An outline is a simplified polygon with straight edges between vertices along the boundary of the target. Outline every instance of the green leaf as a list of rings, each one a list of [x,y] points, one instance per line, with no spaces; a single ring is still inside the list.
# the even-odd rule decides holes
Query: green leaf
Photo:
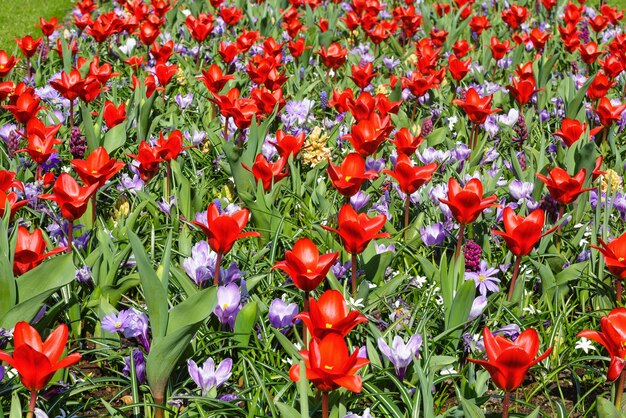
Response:
[[[277,408],[280,413],[280,416],[284,418],[297,418],[301,417],[300,413],[294,408],[284,403],[278,402],[275,403],[275,404]]]
[[[217,291],[216,287],[211,287],[198,292],[194,294],[173,308],[169,313],[169,318],[167,330],[168,335],[182,328],[194,323],[204,322],[208,318],[215,308],[217,304]]]
[[[122,147],[126,142],[127,137],[126,134],[126,128],[125,123],[121,123],[111,129],[105,134],[102,146],[106,149],[109,154],[118,149]]]
[[[183,354],[188,347],[201,324],[199,322],[181,328],[166,336],[158,338],[153,341],[150,352],[146,360],[146,377],[154,397],[163,397],[165,392],[165,388],[172,372],[180,360]]]
[[[149,320],[153,336],[153,338],[157,339],[166,335],[168,319],[168,299],[167,290],[163,286],[152,266],[146,253],[143,245],[137,236],[131,231],[128,232],[130,241],[139,273],[148,311]]]
[[[96,138],[96,134],[94,125],[89,109],[86,104],[81,102],[80,106],[82,121],[82,129],[87,141],[88,149],[89,153],[95,150],[98,146],[98,139]]]
[[[30,321],[37,313],[45,302],[51,295],[62,287],[70,283],[74,280],[76,270],[73,261],[71,253],[55,257],[44,262],[39,266],[29,271],[20,277],[17,281],[17,304],[10,309],[7,313],[0,318],[0,327],[11,329],[18,321]]]
[[[623,418],[623,414],[620,413],[612,402],[604,398],[598,397],[596,403],[597,401],[597,414],[598,418]]]
[[[474,300],[475,292],[475,284],[471,279],[463,283],[460,287],[454,298],[446,323],[446,330],[456,329],[451,334],[455,345],[463,330],[460,326],[467,321]]]
[[[22,416],[22,408],[19,397],[17,391],[13,391],[11,403],[10,415],[8,416],[11,418],[21,418]]]
[[[257,318],[257,301],[252,301],[244,306],[239,312],[235,321],[234,330],[234,339],[240,346],[247,346]]]
[[[13,275],[13,268],[8,251],[2,251],[0,254],[0,317],[6,314],[14,305],[16,301],[16,286],[15,279]],[[0,218],[0,248],[10,249],[8,237],[8,232],[6,228],[4,220]]]

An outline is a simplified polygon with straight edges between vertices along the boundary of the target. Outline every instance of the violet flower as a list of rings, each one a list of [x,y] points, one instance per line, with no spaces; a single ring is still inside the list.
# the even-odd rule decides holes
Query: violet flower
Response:
[[[292,325],[292,321],[294,316],[298,314],[298,307],[296,303],[286,304],[281,298],[275,298],[271,303],[269,309],[269,320],[271,325],[275,328],[279,329],[288,327]]]
[[[357,193],[350,198],[350,203],[354,209],[354,210],[358,212],[366,206],[370,199],[370,196],[360,190]]]
[[[233,329],[236,316],[240,309],[241,295],[240,289],[236,284],[232,283],[225,286],[219,286],[217,292],[217,305],[214,310],[215,315],[217,316],[221,324],[229,324]]]
[[[224,359],[215,369],[214,359],[210,358],[200,367],[191,359],[187,361],[189,375],[201,390],[202,396],[205,396],[213,388],[217,389],[219,387],[229,379],[232,373],[232,359],[228,358]]]
[[[465,280],[474,280],[476,287],[481,295],[486,296],[487,292],[490,291],[495,292],[499,291],[498,283],[501,281],[495,276],[498,272],[498,269],[488,267],[486,261],[481,261],[480,266],[480,270],[477,272],[465,272]]]
[[[388,346],[383,337],[379,337],[377,341],[379,349],[383,354],[394,366],[397,375],[401,380],[404,379],[406,369],[412,361],[414,357],[418,357],[418,351],[422,343],[422,338],[419,334],[415,334],[410,337],[409,341],[405,344],[402,338],[396,335],[393,340],[391,348]]]
[[[133,357],[133,361],[135,369],[135,374],[139,383],[142,384],[146,382],[146,371],[145,358],[143,352],[139,349],[134,349],[132,353]],[[130,356],[126,356],[124,360],[125,360],[125,365],[122,372],[127,377],[131,375],[131,365]]]
[[[428,225],[420,228],[420,233],[422,241],[426,246],[430,246],[439,245],[443,243],[446,236],[446,232],[443,224],[439,222],[431,225]]]

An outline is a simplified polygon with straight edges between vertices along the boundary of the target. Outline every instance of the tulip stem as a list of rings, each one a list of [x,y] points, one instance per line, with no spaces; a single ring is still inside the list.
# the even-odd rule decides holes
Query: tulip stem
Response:
[[[67,243],[67,247],[66,252],[71,254],[72,250],[73,233],[73,229],[74,223],[73,225],[73,220],[69,220],[71,221],[68,221],[68,226]]]
[[[154,417],[157,418],[163,418],[164,416],[164,411],[163,407],[164,401],[163,396],[154,396],[154,403],[157,405],[155,409],[155,413]]]
[[[616,395],[615,400],[615,404],[616,408],[620,411],[622,411],[622,397],[624,389],[624,385],[626,376],[626,370],[623,370],[620,375],[620,377],[618,382]]]
[[[357,299],[356,298],[357,294],[357,254],[352,254],[352,264],[351,268],[352,272],[352,292],[353,298]]]
[[[74,125],[74,100],[70,100],[69,108],[70,126],[70,133],[72,132]]]
[[[328,394],[328,392],[324,391],[323,391],[322,394],[322,417],[324,418],[328,418],[329,416]]]
[[[166,167],[166,193],[165,198],[166,202],[169,202],[170,198],[171,182],[170,176],[171,178],[171,161],[168,161]]]
[[[95,226],[97,218],[96,207],[97,200],[96,195],[96,193],[94,193],[91,198],[92,208],[92,228]]]
[[[622,287],[622,280],[619,276],[616,281],[616,303],[619,304],[621,303]]]
[[[37,391],[31,391],[30,395],[28,411],[27,412],[27,418],[32,418],[34,415],[36,404],[37,395]]]
[[[456,260],[460,257],[461,253],[461,249],[463,241],[464,231],[465,233],[465,224],[460,224],[459,233],[457,240],[457,242],[455,254],[455,260]]]
[[[408,238],[408,229],[409,221],[410,201],[410,195],[407,193],[405,205],[404,222],[404,226],[405,230],[404,235],[405,240],[409,239]]]
[[[225,117],[224,134],[224,141],[227,142],[228,142],[228,131],[229,117]]]
[[[216,287],[219,283],[220,267],[223,256],[223,254],[219,252],[218,252],[215,266],[214,279],[214,284]]]
[[[503,402],[502,418],[508,418],[509,412],[510,396],[510,392],[506,391],[505,394]]]
[[[510,301],[512,297],[519,272],[519,270],[521,262],[521,256],[516,256],[515,264],[513,274],[510,285],[507,301]]]
[[[304,293],[303,308],[303,312],[309,312],[309,291],[305,291]],[[305,324],[303,322],[302,335],[303,346],[306,350],[307,346],[307,328]]]

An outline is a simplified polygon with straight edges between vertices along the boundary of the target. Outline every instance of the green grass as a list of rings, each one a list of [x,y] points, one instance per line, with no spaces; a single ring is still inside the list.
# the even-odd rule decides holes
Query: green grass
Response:
[[[618,6],[624,8],[626,8],[626,0],[608,0],[607,3],[614,6]]]
[[[30,34],[34,36],[41,36],[41,31],[33,26],[38,23],[40,16],[48,19],[54,16],[58,17],[62,21],[72,6],[72,0],[0,0],[0,48],[9,51],[13,51],[16,47],[14,42],[14,38]]]

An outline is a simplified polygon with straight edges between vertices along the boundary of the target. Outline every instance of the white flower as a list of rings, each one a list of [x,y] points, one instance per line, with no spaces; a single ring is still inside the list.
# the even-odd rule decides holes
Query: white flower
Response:
[[[531,305],[530,305],[527,307],[523,308],[524,313],[525,312],[527,312],[531,315],[533,315],[541,313],[541,310],[537,309]]]
[[[586,338],[582,337],[581,339],[577,341],[575,345],[575,349],[581,349],[586,353],[584,354],[588,354],[589,350],[596,350],[596,349],[592,343],[592,341]]]
[[[440,375],[445,376],[458,374],[458,371],[455,370],[453,366],[450,366],[450,367],[442,369],[440,372]]]
[[[355,308],[362,307],[364,307],[363,300],[362,298],[357,299],[355,300],[354,298],[350,297],[348,303],[350,305]]]
[[[427,282],[427,278],[424,276],[418,276],[414,278],[414,282],[415,282],[418,288],[420,288]]]
[[[458,117],[454,116],[452,116],[448,118],[448,126],[450,130],[453,130],[455,125],[458,121]]]

